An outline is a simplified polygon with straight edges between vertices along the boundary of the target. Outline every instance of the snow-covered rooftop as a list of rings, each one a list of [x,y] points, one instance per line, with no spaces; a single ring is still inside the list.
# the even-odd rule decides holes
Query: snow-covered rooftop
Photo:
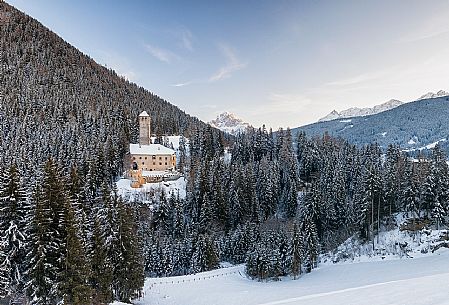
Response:
[[[141,117],[149,117],[148,113],[145,111],[144,111],[138,116]]]
[[[175,154],[175,151],[162,145],[158,144],[141,145],[137,144],[130,144],[129,151],[130,149],[130,154],[135,155],[170,155]]]

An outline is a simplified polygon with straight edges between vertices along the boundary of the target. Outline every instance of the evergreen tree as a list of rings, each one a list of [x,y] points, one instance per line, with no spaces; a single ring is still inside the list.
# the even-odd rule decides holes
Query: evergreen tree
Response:
[[[3,174],[0,170],[0,260],[0,294],[14,296],[22,291],[24,282],[25,260],[27,244],[26,236],[27,216],[27,195],[20,182],[18,171],[16,166],[12,165],[9,170]]]
[[[118,200],[119,233],[120,257],[118,261],[118,265],[114,266],[114,278],[113,285],[115,288],[115,293],[119,301],[128,302],[132,299],[140,296],[144,281],[144,266],[142,258],[140,238],[142,237],[137,234],[137,228],[134,222],[134,214],[131,208],[126,207],[122,201]]]
[[[49,159],[45,164],[44,168],[42,181],[35,191],[34,196],[34,202],[35,208],[31,231],[30,242],[32,246],[29,259],[30,265],[28,269],[29,280],[27,284],[27,290],[34,304],[42,304],[55,303],[62,298],[62,291],[63,271],[64,269],[63,262],[66,255],[66,225],[64,211],[67,201],[66,195],[63,186],[62,179],[59,174],[57,167],[53,160]]]
[[[79,224],[76,218],[75,212],[69,200],[66,205],[65,218],[67,235],[65,245],[66,243],[66,255],[63,264],[63,279],[62,288],[64,303],[67,304],[80,305],[92,303],[92,292],[88,282],[90,270],[86,254],[83,247]]]
[[[297,223],[294,223],[293,232],[291,242],[291,273],[296,280],[297,276],[301,274],[302,260],[302,244],[303,242],[301,236],[299,232],[299,228]]]

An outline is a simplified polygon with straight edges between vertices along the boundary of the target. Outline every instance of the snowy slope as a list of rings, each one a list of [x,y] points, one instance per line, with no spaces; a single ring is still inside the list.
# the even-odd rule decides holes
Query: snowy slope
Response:
[[[413,150],[418,150],[439,141],[443,149],[449,152],[449,142],[440,140],[448,138],[449,132],[449,125],[447,124],[449,115],[449,97],[439,97],[406,103],[390,110],[373,115],[351,118],[349,123],[349,119],[320,122],[292,129],[293,137],[299,132],[304,132],[309,136],[321,136],[326,132],[331,136],[343,138],[356,145],[365,145],[369,143],[378,143],[381,147],[385,148],[390,144],[395,144],[400,145],[402,149]]]
[[[334,110],[329,114],[323,118],[319,119],[319,122],[330,121],[330,120],[347,118],[363,116],[371,115],[383,112],[394,108],[399,106],[403,104],[401,101],[392,99],[391,100],[379,105],[377,105],[371,108],[356,108],[358,107],[351,108],[338,112]]]
[[[243,276],[243,266],[238,266],[227,269],[221,269],[189,276],[158,279],[146,279],[144,291],[146,295],[141,299],[134,302],[139,305],[185,305],[265,305],[286,304],[309,305],[361,305],[412,304],[416,305],[449,304],[448,294],[449,282],[449,250],[438,250],[436,254],[420,258],[347,264],[339,264],[320,267],[309,274],[303,275],[299,280],[284,279],[284,281],[264,283],[250,280]]]
[[[318,122],[322,122],[346,118],[365,116],[377,114],[395,108],[405,103],[398,100],[392,99],[382,104],[378,105],[371,108],[361,108],[355,107],[344,110],[339,112],[334,110],[326,116],[318,120]],[[449,92],[443,90],[439,90],[437,93],[429,92],[421,96],[417,99],[415,101],[449,96]]]
[[[245,132],[248,127],[251,125],[245,122],[234,114],[229,112],[224,112],[220,114],[219,114],[216,119],[209,122],[210,125],[232,135],[236,135],[239,133]]]

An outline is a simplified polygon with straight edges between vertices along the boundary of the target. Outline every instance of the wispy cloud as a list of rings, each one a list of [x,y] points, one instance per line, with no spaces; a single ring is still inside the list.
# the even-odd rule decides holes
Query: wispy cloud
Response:
[[[169,50],[164,49],[150,44],[144,44],[145,48],[151,55],[157,59],[162,62],[169,63],[171,63],[176,60],[179,60],[179,57],[175,54]]]
[[[170,86],[177,87],[183,87],[189,85],[193,83],[193,81],[187,81],[189,82],[179,83],[173,84]]]
[[[193,51],[193,41],[192,43],[193,36],[190,30],[186,29],[188,28],[183,28],[180,33],[181,33],[181,40],[182,46],[186,49],[190,51]]]
[[[213,82],[225,79],[230,77],[233,72],[246,68],[247,64],[240,61],[237,57],[234,50],[229,46],[224,44],[220,44],[219,47],[221,53],[226,59],[226,65],[222,67],[217,71],[209,78],[209,82]]]
[[[429,18],[423,18],[418,27],[407,34],[399,41],[404,43],[413,42],[417,42],[428,39],[447,34],[449,33],[449,13],[446,6],[446,9],[441,10]]]

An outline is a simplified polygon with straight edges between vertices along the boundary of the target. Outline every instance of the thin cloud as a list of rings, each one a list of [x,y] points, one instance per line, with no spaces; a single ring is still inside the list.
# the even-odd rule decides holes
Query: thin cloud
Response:
[[[172,63],[174,60],[178,60],[179,58],[177,55],[170,51],[165,49],[160,48],[150,44],[145,44],[145,48],[151,55],[157,59],[162,62],[168,63]]]
[[[190,82],[180,83],[173,84],[170,86],[177,87],[183,87],[189,85],[193,83],[193,81],[188,81]]]
[[[439,36],[445,35],[449,33],[449,14],[447,10],[442,10],[428,18],[424,19],[419,26],[419,27],[413,30],[408,34],[403,37],[399,42],[407,43],[414,42],[418,42]]]
[[[190,51],[193,51],[193,43],[192,41],[193,37],[192,32],[185,28],[181,30],[181,38],[182,46],[186,49]]]
[[[209,82],[213,82],[225,79],[231,77],[232,73],[245,68],[247,64],[240,61],[235,54],[234,50],[230,47],[222,43],[219,47],[220,51],[226,59],[226,65],[222,67],[217,71],[209,78]]]

